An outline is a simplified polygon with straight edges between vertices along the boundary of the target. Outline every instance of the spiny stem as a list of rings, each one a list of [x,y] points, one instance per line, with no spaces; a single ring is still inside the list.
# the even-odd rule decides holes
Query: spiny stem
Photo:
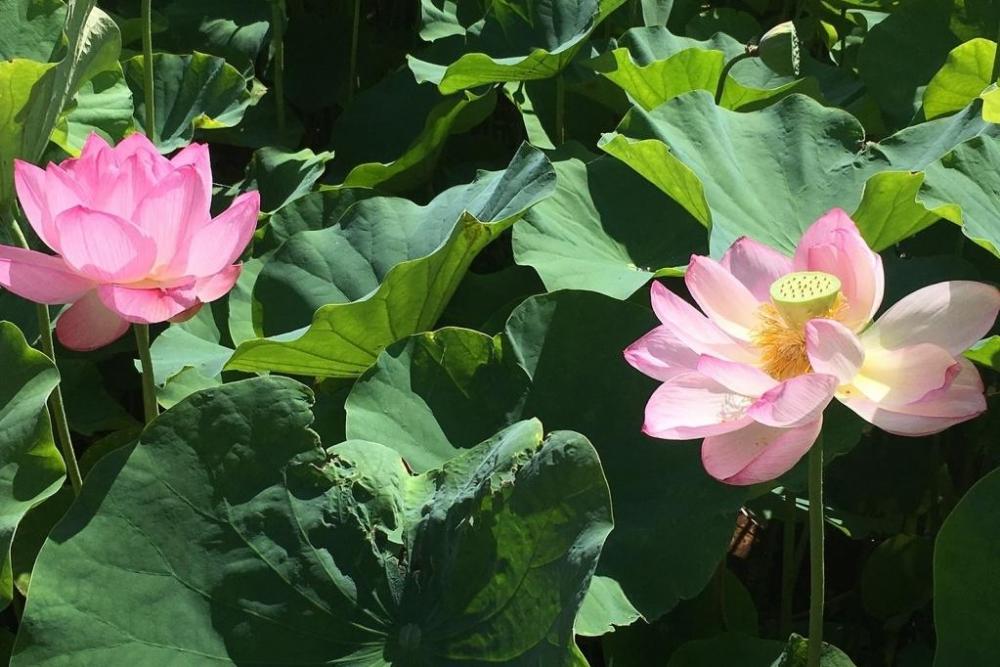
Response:
[[[809,519],[810,563],[810,602],[807,667],[820,667],[822,645],[824,604],[825,599],[823,472],[823,448],[821,435],[813,445],[809,454]]]
[[[780,603],[779,628],[779,636],[785,639],[790,635],[795,578],[798,563],[795,552],[795,535],[796,499],[794,493],[785,493],[785,514],[783,524],[781,596]]]
[[[72,441],[60,386],[57,384],[49,399],[49,408],[67,469],[67,474],[75,495],[79,495],[82,485],[82,478]],[[46,304],[37,304],[37,310],[40,338],[43,352],[55,363],[55,358],[51,319]]]
[[[155,111],[153,65],[151,8],[151,0],[142,0],[141,9],[144,85],[145,121],[146,136],[155,143],[156,139],[155,134]]]
[[[273,68],[274,72],[274,91],[275,97],[277,125],[279,137],[284,137],[285,131],[284,80],[284,63],[285,59],[283,37],[284,39],[285,5],[284,0],[272,0],[272,47],[274,54]]]
[[[361,0],[355,0],[354,5],[353,18],[352,37],[349,66],[349,83],[347,95],[348,104],[353,100],[354,94],[357,83],[357,63],[359,30],[361,9]]]
[[[149,328],[147,324],[134,324],[134,330],[142,372],[143,401],[145,424],[149,423],[158,416],[158,408],[150,349]]]

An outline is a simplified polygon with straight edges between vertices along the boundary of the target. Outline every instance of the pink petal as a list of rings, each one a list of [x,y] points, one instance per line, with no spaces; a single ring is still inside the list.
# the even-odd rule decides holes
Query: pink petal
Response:
[[[758,357],[751,346],[730,336],[691,305],[671,292],[660,282],[654,281],[651,286],[651,303],[654,311],[665,327],[670,329],[677,339],[697,353],[745,363],[754,363]]]
[[[723,433],[740,428],[751,421],[744,415],[751,401],[747,397],[733,393],[720,384],[697,372],[691,371],[672,377],[655,391],[647,404],[643,431],[650,436],[666,439],[688,439]]]
[[[706,315],[725,332],[737,339],[746,341],[750,339],[752,330],[758,325],[757,312],[760,304],[747,288],[721,265],[710,258],[692,255],[685,277],[685,282],[692,295]]]
[[[210,192],[205,190],[196,167],[189,165],[175,170],[164,178],[146,194],[135,210],[134,219],[138,227],[154,241],[156,249],[156,259],[153,270],[176,264],[184,247],[182,242],[189,237],[193,229],[209,220]],[[227,250],[216,245],[202,250],[206,253],[217,254]]]
[[[65,177],[77,184],[85,197],[80,203],[84,205],[92,205],[95,195],[99,196],[108,186],[109,174],[117,174],[117,164],[113,154],[113,150],[101,136],[92,132],[88,137],[78,158],[64,160],[58,167]],[[55,165],[50,164],[47,170],[51,173]],[[59,211],[52,210],[53,216],[57,215]],[[72,206],[66,206],[63,210]]]
[[[47,173],[42,169],[25,161],[14,159],[14,183],[20,204],[25,216],[39,238],[51,248],[55,249],[52,241],[53,237],[52,218],[48,203],[48,196]]]
[[[130,322],[152,324],[168,321],[198,303],[192,287],[186,287],[162,289],[158,288],[132,288],[119,285],[100,285],[97,292],[103,304]]]
[[[893,434],[909,436],[924,436],[939,432],[951,426],[974,418],[985,411],[987,407],[980,376],[973,364],[966,359],[958,359],[959,372],[948,387],[935,391],[918,401],[902,406],[887,408],[853,391],[837,395],[841,402],[874,425]]]
[[[813,319],[806,324],[805,333],[807,352],[812,367],[815,372],[836,376],[840,384],[849,384],[855,376],[864,360],[864,350],[857,336],[849,329],[838,321],[825,319]]]
[[[720,359],[703,354],[698,361],[697,370],[704,375],[714,380],[728,389],[739,394],[751,397],[758,397],[776,386],[777,382],[767,374],[755,367],[740,363]]]
[[[193,234],[189,242],[186,275],[209,276],[216,274],[227,266],[233,264],[248,245],[256,229],[257,219],[260,209],[259,192],[253,191],[242,194],[235,199],[229,208]]]
[[[98,282],[131,282],[147,277],[156,256],[156,247],[153,241],[130,222],[109,214],[80,207],[75,207],[57,216],[55,223],[59,236],[61,255],[68,265],[78,272]]]
[[[930,392],[943,388],[953,380],[958,369],[954,357],[943,348],[925,343],[892,350],[887,350],[878,346],[867,346],[865,350],[865,360],[851,384],[868,399],[887,407],[903,405],[918,400]]]
[[[842,293],[846,301],[846,309],[840,319],[851,329],[858,331],[873,317],[882,301],[884,286],[884,274],[880,257],[870,249],[859,233],[855,224],[843,209],[832,209],[813,224],[802,237],[797,247],[793,262],[796,271],[821,271],[837,276],[842,284]]]
[[[112,150],[115,161],[121,166],[130,158],[137,155],[148,162],[157,174],[158,178],[166,176],[173,168],[168,159],[161,155],[154,145],[143,133],[135,132],[118,143]]]
[[[56,323],[56,334],[60,342],[67,348],[80,351],[90,351],[111,343],[127,331],[129,323],[105,307],[98,297],[95,289],[82,297],[60,315]]]
[[[105,175],[107,185],[94,198],[91,207],[113,214],[125,219],[132,220],[138,206],[159,180],[147,157],[141,154],[134,154],[124,160],[122,165],[109,170]]]
[[[747,237],[741,237],[734,242],[722,257],[721,265],[746,287],[759,302],[766,302],[770,300],[770,285],[781,277],[793,271],[792,260],[774,249]]]
[[[838,385],[836,376],[814,373],[810,373],[786,380],[767,392],[748,409],[748,415],[758,422],[767,426],[782,428],[798,427],[817,420],[831,400]]]
[[[699,356],[675,337],[670,328],[661,325],[649,332],[629,346],[624,352],[625,359],[632,366],[648,376],[664,382],[675,375],[696,368]]]
[[[818,436],[822,425],[822,419],[817,420],[799,427],[788,429],[769,427],[755,422],[739,430],[706,438],[702,445],[702,462],[707,472],[716,479],[733,485],[750,485],[776,479],[789,470],[808,452]]]
[[[196,280],[194,287],[195,294],[198,300],[203,303],[208,303],[217,300],[229,292],[234,286],[241,272],[241,265],[231,265],[213,276]]]
[[[189,165],[193,166],[198,174],[203,186],[205,192],[211,193],[212,189],[212,173],[208,145],[204,144],[192,143],[177,152],[170,160],[171,165],[176,169],[180,167]]]
[[[39,303],[50,304],[72,303],[92,289],[94,285],[92,281],[75,273],[61,258],[29,250],[8,246],[0,245],[0,285],[23,298]]]
[[[861,339],[867,344],[870,339],[876,341],[880,346],[891,349],[928,342],[941,347],[953,355],[959,355],[988,333],[995,321],[1000,310],[1000,292],[994,286],[972,281],[952,281],[935,284],[918,290],[907,296],[888,309]]]

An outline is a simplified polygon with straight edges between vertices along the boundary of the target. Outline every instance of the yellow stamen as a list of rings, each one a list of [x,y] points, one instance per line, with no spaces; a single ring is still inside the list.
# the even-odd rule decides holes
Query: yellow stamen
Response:
[[[782,316],[777,307],[771,303],[763,303],[757,311],[760,324],[752,333],[752,341],[760,352],[762,370],[775,379],[781,381],[811,372],[812,368],[806,350],[804,326],[790,325]],[[842,296],[838,295],[831,306],[824,312],[814,315],[822,318],[837,319],[847,306]]]

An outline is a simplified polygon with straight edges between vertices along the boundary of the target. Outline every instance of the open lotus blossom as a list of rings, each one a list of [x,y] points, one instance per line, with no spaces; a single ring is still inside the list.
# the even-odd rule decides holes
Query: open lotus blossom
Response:
[[[178,152],[171,160],[161,156],[145,136],[134,133],[113,148],[94,133],[87,140],[80,157],[42,168],[15,160],[15,186],[22,210],[38,236],[56,255],[0,245],[0,285],[25,298],[44,304],[74,304],[57,319],[56,334],[65,347],[81,350],[94,349],[112,342],[126,331],[130,323],[151,324],[192,315],[201,305],[226,295],[240,274],[240,266],[234,263],[251,239],[260,209],[257,191],[239,195],[228,209],[213,219],[210,214],[211,170],[207,145],[193,144]]]
[[[960,355],[990,330],[1000,308],[1000,292],[994,286],[968,281],[943,282],[926,287],[903,298],[872,322],[883,298],[884,276],[880,257],[869,249],[848,214],[835,208],[816,221],[803,235],[792,258],[744,236],[734,243],[720,261],[693,255],[684,281],[702,313],[655,281],[651,293],[652,307],[662,323],[624,351],[629,364],[663,383],[646,404],[644,431],[654,437],[668,439],[702,438],[702,461],[708,473],[723,482],[744,485],[770,480],[789,470],[809,449],[820,433],[823,411],[833,397],[876,426],[894,434],[920,436],[934,433],[978,415],[987,408],[978,371]]]

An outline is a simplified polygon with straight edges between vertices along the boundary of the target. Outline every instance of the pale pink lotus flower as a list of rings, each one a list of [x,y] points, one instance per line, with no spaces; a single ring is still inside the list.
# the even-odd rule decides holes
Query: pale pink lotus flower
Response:
[[[684,281],[703,313],[655,281],[651,288],[652,307],[662,323],[624,351],[630,365],[662,383],[647,403],[643,432],[662,439],[702,439],[702,461],[707,473],[724,482],[742,485],[772,480],[790,469],[809,449],[820,433],[823,410],[834,397],[875,426],[894,434],[917,436],[932,434],[979,415],[987,408],[979,372],[961,354],[990,330],[1000,309],[1000,292],[994,286],[968,281],[943,282],[920,289],[895,304],[873,323],[883,297],[884,277],[880,256],[869,249],[848,214],[835,208],[816,221],[803,235],[792,258],[745,236],[736,241],[719,261],[693,255]]]
[[[61,343],[70,349],[89,350],[104,346],[121,336],[132,323],[152,324],[193,315],[202,304],[218,299],[232,289],[242,267],[234,263],[248,244],[255,229],[260,206],[258,192],[248,192],[236,198],[228,209],[213,219],[210,214],[211,170],[207,145],[190,144],[170,159],[161,156],[145,136],[134,133],[113,148],[97,135],[91,133],[79,157],[41,168],[15,160],[15,186],[22,210],[37,235],[56,255],[0,245],[0,285],[25,298],[42,304],[73,304],[58,317],[56,332]]]

